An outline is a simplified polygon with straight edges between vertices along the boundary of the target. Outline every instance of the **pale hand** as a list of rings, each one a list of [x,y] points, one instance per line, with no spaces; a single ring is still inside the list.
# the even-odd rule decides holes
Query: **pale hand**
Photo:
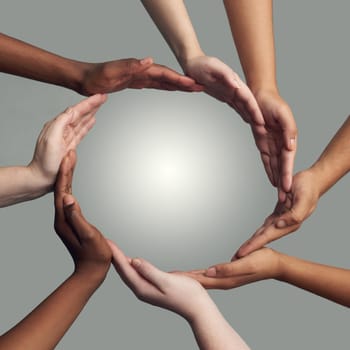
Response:
[[[112,262],[117,272],[123,280],[140,300],[172,311],[182,316],[188,320],[192,320],[211,300],[208,294],[198,282],[188,277],[161,271],[148,262],[142,259],[128,259],[118,247],[111,241],[109,242],[113,255]]]
[[[77,146],[93,126],[95,122],[95,114],[98,109],[106,100],[106,95],[99,94],[90,97],[71,107],[67,108],[64,112],[45,124],[38,138],[35,149],[33,159],[27,167],[32,171],[36,178],[41,179],[46,186],[53,186],[61,162],[63,158],[69,150],[75,150]]]

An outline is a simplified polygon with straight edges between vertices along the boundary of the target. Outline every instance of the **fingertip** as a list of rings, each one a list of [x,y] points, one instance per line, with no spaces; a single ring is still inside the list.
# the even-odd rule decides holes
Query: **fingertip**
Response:
[[[215,277],[217,275],[217,271],[215,267],[211,267],[207,269],[205,273],[206,276],[209,277]]]
[[[75,204],[75,200],[73,196],[69,194],[68,194],[63,197],[63,205],[65,209],[67,209]]]
[[[279,229],[282,229],[286,227],[287,225],[286,221],[282,219],[278,220],[275,224],[275,227]]]
[[[145,66],[153,64],[153,58],[151,57],[146,57],[144,58],[139,61],[142,66]]]
[[[137,269],[141,267],[142,263],[140,259],[138,258],[134,258],[132,259],[131,260],[131,265],[135,268]]]

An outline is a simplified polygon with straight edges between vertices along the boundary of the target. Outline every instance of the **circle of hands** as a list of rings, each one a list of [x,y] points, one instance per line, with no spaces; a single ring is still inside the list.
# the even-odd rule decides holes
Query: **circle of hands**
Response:
[[[320,195],[313,185],[313,177],[310,169],[292,176],[294,159],[296,151],[296,127],[292,113],[289,107],[276,91],[259,91],[254,94],[233,70],[215,57],[201,56],[192,59],[186,63],[185,69],[187,78],[163,66],[155,65],[150,57],[142,60],[130,59],[103,63],[90,67],[86,74],[86,78],[80,92],[86,95],[95,94],[95,87],[106,93],[128,88],[151,88],[188,91],[203,91],[233,108],[250,126],[266,172],[270,181],[278,190],[278,201],[274,211],[265,221],[263,225],[240,247],[229,262],[218,264],[202,270],[164,272],[141,258],[131,259],[113,242],[104,238],[101,232],[84,218],[80,206],[72,194],[72,181],[76,158],[75,148],[95,123],[95,114],[107,98],[105,94],[96,94],[71,107],[45,125],[38,139],[33,159],[28,167],[37,178],[43,179],[49,189],[54,187],[55,205],[55,230],[72,256],[77,274],[86,274],[100,283],[104,280],[111,263],[125,283],[129,286],[139,299],[175,311],[188,319],[207,296],[204,288],[228,289],[256,281],[271,278],[278,278],[283,272],[280,267],[278,252],[265,247],[266,244],[296,230],[315,208]]]

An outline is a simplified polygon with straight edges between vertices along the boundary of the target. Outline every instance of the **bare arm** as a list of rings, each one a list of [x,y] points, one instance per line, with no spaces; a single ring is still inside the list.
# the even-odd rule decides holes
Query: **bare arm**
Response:
[[[295,286],[345,306],[350,307],[350,270],[320,264],[296,258],[280,253],[268,248],[262,248],[242,258],[227,263],[217,264],[205,270],[192,271],[185,274],[197,280],[206,288],[223,289],[229,289],[262,280],[271,279],[275,279]]]
[[[68,88],[77,92],[83,95],[88,96],[98,93],[109,93],[119,91],[126,88],[133,88],[137,89],[148,88],[167,90],[201,91],[202,87],[198,86],[191,78],[185,77],[166,67],[153,63],[153,59],[149,58],[140,60],[131,58],[98,63],[91,63],[78,61],[66,58],[44,50],[24,42],[0,33],[0,71],[3,72]]]
[[[55,347],[77,317],[91,296],[104,280],[111,262],[111,251],[105,239],[100,232],[83,218],[79,205],[71,194],[72,180],[76,157],[74,151],[70,151],[65,157],[62,162],[55,186],[55,229],[58,235],[65,245],[73,258],[75,268],[73,274],[45,300],[17,325],[0,337],[0,349],[13,350],[51,350]]]
[[[296,174],[293,178],[293,182],[291,190],[287,195],[287,200],[283,203],[277,203],[273,213],[265,220],[263,224],[239,249],[235,254],[235,257],[242,257],[262,247],[271,242],[299,229],[302,224],[313,212],[316,208],[320,197],[327,191],[342,177],[350,171],[350,117],[344,123],[332,139],[316,162],[309,168]]]
[[[106,100],[106,95],[94,95],[69,108],[58,116],[45,124],[38,138],[33,158],[28,166],[0,167],[0,208],[18,203],[34,199],[43,195],[52,190],[62,158],[63,158],[68,151],[77,147],[80,142],[93,126],[95,122],[95,114],[97,110]]]
[[[320,196],[326,192],[341,178],[350,171],[350,116],[347,119],[329,143],[319,158],[310,169],[315,173],[315,179],[318,179]]]
[[[279,197],[282,202],[285,198],[285,192],[289,191],[292,183],[293,167],[296,150],[296,142],[297,130],[293,115],[288,105],[279,95],[276,78],[275,54],[274,41],[272,0],[224,0],[225,6],[231,29],[248,85],[252,91],[264,116],[267,132],[266,137],[259,140],[260,144],[259,149],[267,149],[267,152],[262,152],[261,156],[266,170],[272,183],[279,188]]]
[[[198,344],[201,350],[248,350],[249,348],[240,337],[226,321],[206,291],[195,281],[187,277],[161,271],[143,259],[135,259],[129,260],[123,253],[111,240],[109,243],[112,250],[114,267],[120,276],[140,300],[172,311],[185,318],[189,323],[192,329]]]

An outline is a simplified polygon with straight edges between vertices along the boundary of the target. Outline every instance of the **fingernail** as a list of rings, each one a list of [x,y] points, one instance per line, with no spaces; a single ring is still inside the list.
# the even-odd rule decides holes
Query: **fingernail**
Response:
[[[294,138],[296,137],[294,137],[290,139],[290,146],[293,147],[294,147],[296,139]]]
[[[141,266],[141,260],[139,259],[132,259],[132,264],[134,267],[138,267]]]
[[[216,275],[216,269],[213,267],[209,268],[206,272],[206,276],[211,277],[215,277]]]
[[[284,220],[280,220],[276,223],[276,227],[279,228],[283,228],[287,226],[286,222]]]
[[[151,58],[147,57],[148,58],[143,58],[140,62],[141,65],[145,65],[151,62],[153,60]]]
[[[72,197],[66,196],[63,199],[63,205],[66,207],[70,206],[74,204],[74,199]]]

